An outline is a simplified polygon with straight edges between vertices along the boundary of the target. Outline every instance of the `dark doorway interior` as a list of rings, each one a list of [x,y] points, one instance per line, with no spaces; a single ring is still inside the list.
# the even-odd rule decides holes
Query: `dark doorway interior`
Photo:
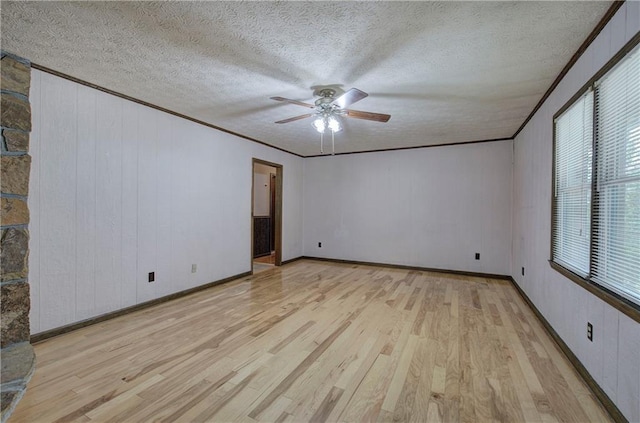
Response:
[[[254,271],[264,270],[270,266],[279,265],[281,260],[280,243],[281,206],[282,197],[281,193],[282,187],[282,166],[254,159],[253,168],[252,211],[252,267]]]

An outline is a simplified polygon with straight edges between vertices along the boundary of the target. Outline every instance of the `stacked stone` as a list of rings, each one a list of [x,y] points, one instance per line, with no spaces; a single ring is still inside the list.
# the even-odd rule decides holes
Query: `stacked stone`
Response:
[[[30,335],[29,318],[30,301],[28,279],[28,234],[29,212],[27,202],[31,159],[28,154],[31,125],[31,113],[29,100],[30,74],[30,62],[1,51],[0,74],[0,93],[1,97],[0,138],[1,149],[0,154],[0,197],[1,203],[0,226],[1,233],[0,244],[1,333],[1,355],[2,361],[0,394],[1,404],[1,421],[5,422],[26,388],[27,383],[33,372],[35,361],[33,349],[29,342]]]

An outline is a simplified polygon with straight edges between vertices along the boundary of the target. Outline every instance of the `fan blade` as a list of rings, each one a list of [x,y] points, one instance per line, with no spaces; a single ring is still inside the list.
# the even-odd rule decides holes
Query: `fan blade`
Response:
[[[298,120],[304,119],[312,116],[314,114],[308,113],[310,114],[306,114],[290,118],[274,122],[280,124],[287,123]]]
[[[356,88],[352,88],[336,99],[333,103],[340,108],[344,108],[354,103],[363,99],[368,96],[368,94]]]
[[[370,112],[353,110],[345,110],[347,116],[353,118],[368,120],[380,122],[387,122],[391,116],[387,114],[374,113]]]
[[[285,102],[310,108],[315,108],[315,105],[310,104],[295,100],[285,98],[281,97],[271,97],[269,98],[273,100]]]

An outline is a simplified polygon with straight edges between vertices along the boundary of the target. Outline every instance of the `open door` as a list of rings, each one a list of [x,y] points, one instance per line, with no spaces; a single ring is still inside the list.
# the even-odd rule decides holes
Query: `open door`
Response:
[[[251,272],[265,270],[272,266],[280,266],[282,261],[282,189],[283,169],[282,165],[254,158],[252,162],[252,191],[251,214]]]
[[[276,217],[275,214],[276,192],[276,173],[272,173],[270,176],[270,197],[271,201],[270,208],[271,243],[270,248],[271,246],[271,251],[275,251],[275,221]]]

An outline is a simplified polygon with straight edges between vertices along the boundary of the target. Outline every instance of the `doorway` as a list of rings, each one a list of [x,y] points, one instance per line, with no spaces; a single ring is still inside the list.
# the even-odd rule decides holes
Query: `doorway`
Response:
[[[283,169],[281,165],[254,158],[252,164],[252,172],[251,243],[251,265],[252,273],[268,270],[276,266],[280,266],[282,258],[281,249],[282,203],[282,177]]]

